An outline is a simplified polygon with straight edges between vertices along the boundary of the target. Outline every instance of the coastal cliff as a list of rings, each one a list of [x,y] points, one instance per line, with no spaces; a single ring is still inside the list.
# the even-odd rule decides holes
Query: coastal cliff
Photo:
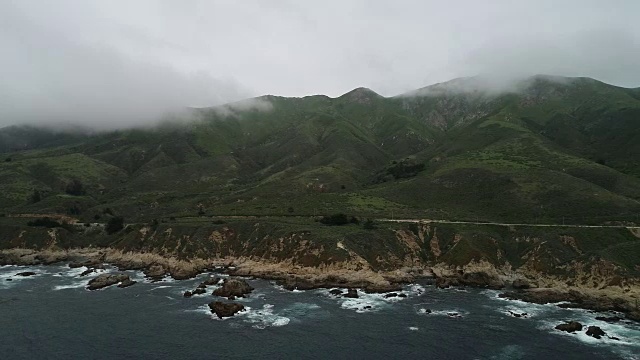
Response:
[[[66,228],[40,228],[21,225],[2,225],[0,264],[48,264],[58,262],[88,261],[110,263],[122,269],[140,269],[153,278],[171,276],[177,279],[190,278],[202,272],[221,267],[236,275],[251,276],[277,280],[287,288],[342,287],[359,287],[372,292],[392,291],[400,284],[423,278],[432,279],[437,286],[472,286],[499,289],[519,284],[518,288],[552,289],[563,293],[578,292],[588,298],[619,299],[627,305],[622,308],[632,313],[640,296],[638,256],[631,251],[640,247],[640,239],[635,229],[617,228],[541,228],[522,226],[417,223],[413,224],[379,223],[376,228],[368,230],[356,225],[326,226],[307,219],[236,219],[216,224],[201,221],[154,224],[131,224],[116,234],[108,235],[99,227],[77,225]]]

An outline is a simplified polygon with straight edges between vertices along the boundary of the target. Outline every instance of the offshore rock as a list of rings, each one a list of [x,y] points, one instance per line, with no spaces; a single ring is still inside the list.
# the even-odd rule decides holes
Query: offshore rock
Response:
[[[212,313],[218,316],[218,318],[230,317],[234,315],[239,312],[244,310],[244,306],[242,304],[234,303],[226,303],[218,301],[213,302],[208,304],[208,305]]]
[[[349,288],[346,294],[344,294],[341,296],[348,298],[357,298],[359,297],[357,291],[357,289],[351,288]]]
[[[557,325],[554,329],[571,333],[578,331],[582,331],[583,325],[578,322],[574,321],[572,321],[567,323]]]
[[[250,293],[253,289],[245,280],[239,279],[229,278],[231,279],[225,279],[221,287],[214,290],[213,295],[230,298],[233,297],[244,297],[245,295]]]
[[[586,332],[586,334],[597,339],[599,339],[603,336],[606,336],[606,334],[600,327],[596,326],[589,326]]]
[[[96,290],[129,280],[130,282],[130,279],[128,275],[121,273],[115,274],[102,274],[95,278],[89,281],[87,289],[91,290]]]

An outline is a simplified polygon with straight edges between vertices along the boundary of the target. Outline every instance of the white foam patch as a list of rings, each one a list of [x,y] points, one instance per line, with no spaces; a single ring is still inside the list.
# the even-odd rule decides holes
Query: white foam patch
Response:
[[[274,306],[271,304],[265,304],[262,309],[253,311],[249,310],[245,316],[245,322],[252,324],[252,327],[258,329],[264,329],[268,327],[276,327],[288,325],[290,321],[290,318],[274,314]]]
[[[416,310],[416,313],[420,315],[441,316],[446,316],[452,318],[462,318],[468,315],[469,313],[468,311],[460,309],[435,310],[424,307],[421,307]]]
[[[367,294],[363,292],[358,291],[359,298],[339,298],[339,301],[341,301],[341,307],[345,309],[353,310],[358,313],[377,312],[388,306],[389,299],[385,299],[383,294]]]
[[[417,331],[420,329],[417,327],[409,327],[409,330],[413,331]]]
[[[158,290],[160,289],[167,288],[171,288],[171,286],[167,285],[163,285],[165,286],[157,286],[149,290],[150,291]]]
[[[71,283],[72,284],[58,285],[53,287],[53,290],[57,291],[62,290],[70,289],[85,288],[88,284],[88,280],[81,280]]]
[[[424,286],[417,284],[411,284],[409,287],[409,291],[411,295],[420,296],[426,292],[426,288]]]

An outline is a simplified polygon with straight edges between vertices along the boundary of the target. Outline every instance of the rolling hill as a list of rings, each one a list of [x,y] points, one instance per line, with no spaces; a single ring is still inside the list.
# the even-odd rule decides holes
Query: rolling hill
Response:
[[[265,96],[215,108],[193,109],[193,121],[147,128],[98,133],[75,131],[57,131],[25,126],[12,126],[0,130],[0,213],[65,213],[90,222],[107,212],[118,214],[133,222],[202,215],[315,215],[342,212],[361,217],[392,217],[556,223],[603,224],[611,221],[640,223],[640,89],[620,88],[591,79],[533,76],[507,89],[490,90],[477,78],[462,78],[388,98],[361,87],[336,98],[319,95],[297,98]],[[74,180],[82,185],[80,191],[68,191]]]

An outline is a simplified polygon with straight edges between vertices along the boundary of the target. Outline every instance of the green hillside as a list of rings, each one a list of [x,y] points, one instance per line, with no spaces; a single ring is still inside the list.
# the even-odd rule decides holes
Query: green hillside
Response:
[[[454,80],[388,99],[361,87],[334,99],[322,95],[292,98],[267,96],[221,107],[193,110],[194,121],[183,124],[165,124],[152,129],[138,129],[99,133],[56,131],[23,126],[0,128],[0,214],[45,213],[67,214],[85,221],[103,221],[114,214],[133,222],[148,222],[154,219],[216,215],[316,215],[342,212],[361,217],[395,217],[542,223],[602,224],[611,221],[640,222],[640,89],[619,88],[592,79],[537,76],[523,81],[507,92],[485,91],[474,78]]]

